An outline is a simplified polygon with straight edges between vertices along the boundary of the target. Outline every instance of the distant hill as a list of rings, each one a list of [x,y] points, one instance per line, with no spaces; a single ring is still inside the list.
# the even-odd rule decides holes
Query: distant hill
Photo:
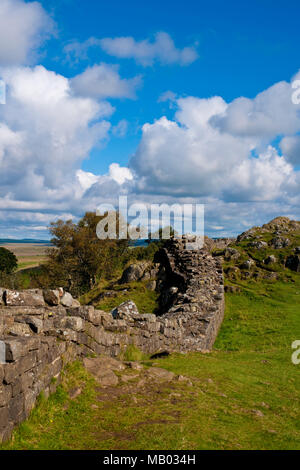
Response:
[[[31,244],[33,243],[38,244],[51,245],[51,244],[50,240],[45,240],[27,239],[18,239],[4,238],[0,238],[0,245],[3,245],[11,243],[16,244],[16,243],[25,244]]]

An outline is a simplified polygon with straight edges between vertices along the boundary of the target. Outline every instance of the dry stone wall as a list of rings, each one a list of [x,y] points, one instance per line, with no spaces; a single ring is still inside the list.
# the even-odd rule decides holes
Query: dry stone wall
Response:
[[[154,354],[163,351],[204,351],[212,349],[224,312],[224,294],[222,269],[219,260],[213,257],[205,250],[192,251],[186,249],[186,239],[169,241],[165,248],[159,252],[157,261],[160,266],[158,277],[161,291],[161,311],[159,316],[152,314],[140,314],[132,301],[125,302],[110,313],[95,309],[91,306],[82,306],[69,295],[60,289],[43,291],[38,289],[19,292],[4,289],[0,289],[0,441],[8,439],[14,427],[27,417],[32,409],[41,390],[47,395],[55,390],[64,364],[77,358],[93,353],[115,357],[130,344],[134,344],[146,353]]]

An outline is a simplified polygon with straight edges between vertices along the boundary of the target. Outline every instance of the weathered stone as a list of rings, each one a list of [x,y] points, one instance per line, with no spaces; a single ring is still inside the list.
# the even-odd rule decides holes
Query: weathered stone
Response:
[[[105,363],[102,358],[84,358],[83,362],[86,369],[94,376],[98,383],[105,387],[110,386],[114,386],[118,384],[118,378],[111,368],[107,367]]]
[[[271,240],[270,245],[275,249],[281,249],[286,247],[290,245],[290,239],[286,238],[278,237],[276,237]]]
[[[66,317],[66,322],[65,324],[67,328],[77,331],[82,331],[84,328],[84,323],[81,317]]]
[[[53,306],[59,305],[60,301],[60,296],[61,298],[60,291],[57,289],[53,290],[49,289],[45,289],[43,292],[44,299],[47,304]]]
[[[6,363],[6,346],[4,341],[0,340],[0,379],[1,379],[1,374],[3,370],[2,366],[1,365]],[[0,380],[0,384],[1,384],[1,380]]]
[[[72,307],[73,303],[73,298],[71,294],[67,292],[65,292],[62,297],[61,296],[60,303],[65,307]]]
[[[4,295],[5,289],[0,287],[0,305],[4,305]]]
[[[43,333],[44,329],[44,322],[42,319],[34,317],[27,317],[26,316],[25,321],[29,326],[34,333],[38,333],[39,334]]]
[[[134,370],[142,370],[144,369],[143,365],[138,362],[134,361],[129,361],[125,362],[125,365],[130,368]]]
[[[253,247],[257,249],[261,249],[269,247],[268,246],[267,242],[263,241],[255,241],[248,244],[250,245],[248,246]]]
[[[19,338],[15,339],[7,340],[5,341],[6,349],[6,361],[11,362],[16,361],[23,356],[27,354],[28,350],[28,347],[26,341],[25,342],[23,338]]]
[[[247,260],[240,265],[240,269],[243,269],[248,270],[252,268],[255,264],[255,262],[251,259],[249,259]]]
[[[4,429],[7,425],[9,420],[9,415],[8,406],[3,406],[5,407],[0,407],[0,429]]]
[[[134,302],[130,300],[125,302],[124,302],[114,309],[111,311],[113,318],[118,319],[123,319],[130,318],[133,314],[138,315],[139,313],[137,308]]]
[[[155,290],[157,285],[157,281],[153,280],[149,280],[151,281],[147,282],[146,287],[148,290],[152,290],[153,292]]]
[[[10,326],[5,327],[5,331],[6,335],[19,336],[30,336],[32,333],[32,331],[29,325],[20,323],[15,323]]]
[[[28,390],[25,395],[24,400],[24,408],[25,416],[28,417],[33,408],[35,404],[37,395],[35,391],[33,390]]]
[[[24,418],[24,396],[23,394],[19,394],[10,400],[8,408],[9,420],[17,424],[21,422]]]
[[[33,289],[21,291],[18,291],[6,289],[4,296],[5,304],[8,306],[29,306],[40,307],[45,305],[45,303],[42,291],[39,289]]]
[[[146,371],[146,375],[151,379],[153,380],[164,381],[168,382],[173,380],[175,378],[175,374],[171,372],[161,368],[156,367],[152,367]]]
[[[0,427],[0,443],[3,443],[9,440],[12,434],[12,432],[14,427],[14,423],[10,422],[7,422],[6,426],[3,428],[1,429]]]
[[[139,263],[135,263],[126,268],[123,273],[120,282],[120,284],[128,283],[133,281],[137,281],[141,280],[150,279],[151,275],[150,276],[151,264],[150,262],[141,262]],[[154,274],[153,269],[152,270],[152,274]]]
[[[8,385],[2,385],[2,383],[1,382],[0,389],[0,407],[7,406],[11,397],[12,393],[12,387]]]

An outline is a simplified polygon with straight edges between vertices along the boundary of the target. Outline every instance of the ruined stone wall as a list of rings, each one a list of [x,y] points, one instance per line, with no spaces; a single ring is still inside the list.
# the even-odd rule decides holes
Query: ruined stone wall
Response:
[[[61,371],[65,363],[91,353],[116,356],[130,344],[134,344],[146,353],[152,354],[162,351],[204,351],[211,350],[224,314],[224,295],[222,270],[220,262],[204,250],[196,251],[186,250],[185,240],[171,240],[159,254],[160,271],[158,277],[161,289],[161,315],[147,314],[140,314],[133,302],[125,302],[110,313],[95,309],[91,306],[82,306],[71,298],[70,294],[59,291],[46,291],[34,290],[19,292],[0,289],[0,441],[9,438],[13,428],[28,416],[40,392],[52,393],[59,382]]]

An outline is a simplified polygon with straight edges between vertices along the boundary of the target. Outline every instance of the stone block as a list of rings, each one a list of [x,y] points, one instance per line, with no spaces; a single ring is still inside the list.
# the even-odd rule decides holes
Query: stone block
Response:
[[[14,427],[14,423],[10,422],[8,422],[6,426],[3,428],[1,429],[0,427],[0,443],[3,443],[9,440],[12,434],[12,432]]]
[[[84,321],[79,317],[66,317],[66,324],[65,322],[66,327],[72,329],[76,331],[82,331],[84,328]]]
[[[9,411],[7,406],[3,406],[5,407],[0,407],[0,429],[4,429],[7,425],[9,420]]]
[[[56,306],[59,305],[60,301],[60,293],[58,289],[54,290],[49,289],[45,289],[43,292],[44,299],[47,304],[52,306]]]
[[[25,399],[23,394],[19,394],[11,399],[8,406],[8,410],[9,420],[17,424],[19,423],[25,418],[24,413],[24,403]]]
[[[40,307],[45,305],[45,303],[42,291],[39,289],[31,289],[22,291],[18,291],[6,289],[4,295],[5,304],[8,306],[31,306]]]
[[[73,303],[73,298],[71,294],[67,292],[65,292],[62,297],[61,296],[60,303],[65,307],[72,307]]]
[[[0,407],[7,406],[12,395],[12,389],[10,385],[6,385],[2,384],[0,386]]]

